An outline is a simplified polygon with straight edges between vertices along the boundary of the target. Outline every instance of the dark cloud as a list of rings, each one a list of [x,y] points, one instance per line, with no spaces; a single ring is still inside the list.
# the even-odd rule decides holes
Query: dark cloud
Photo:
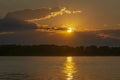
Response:
[[[98,32],[100,33],[96,33],[97,36],[105,39],[110,39],[108,38],[112,39],[116,39],[120,40],[120,30],[118,29],[119,30],[115,29],[117,30],[102,30]]]
[[[43,25],[42,25],[38,27],[36,24],[21,20],[10,18],[3,18],[5,19],[1,19],[0,22],[0,33],[3,34],[2,32],[6,32],[4,33],[9,32],[13,32],[27,30],[36,30],[48,32],[51,31],[55,32],[56,31],[65,31],[68,29],[63,27],[58,26],[54,26],[52,27],[48,25],[47,26]]]
[[[7,32],[11,32],[23,30],[30,30],[37,29],[37,25],[33,23],[25,21],[26,20],[31,19],[29,20],[34,19],[35,19],[44,17],[48,15],[52,12],[56,12],[62,10],[58,7],[53,7],[55,8],[42,8],[33,10],[31,9],[27,9],[19,11],[11,12],[8,13],[4,18],[0,20],[0,32],[6,32],[5,33]],[[56,28],[52,27],[54,28],[46,27],[41,27],[38,29],[47,30],[59,30],[57,29],[61,30],[59,29],[63,30],[64,29],[58,28]],[[4,33],[0,33],[2,34]]]
[[[0,21],[0,32],[9,32],[10,31],[11,32],[25,30],[30,30],[38,28],[37,27],[34,23],[30,23],[20,20],[15,19],[11,18],[13,19],[9,18],[5,18],[1,20]]]
[[[48,15],[52,12],[56,12],[61,10],[60,9],[59,7],[54,7],[56,8],[42,8],[33,10],[31,9],[26,9],[18,11],[13,12],[9,12],[6,17],[7,18],[12,18],[24,20],[28,20],[40,18],[44,17]]]
[[[54,32],[59,31],[64,31],[68,30],[68,28],[56,26],[51,27],[48,25],[42,25],[38,27],[37,30],[40,31],[45,31],[49,32],[50,31]]]

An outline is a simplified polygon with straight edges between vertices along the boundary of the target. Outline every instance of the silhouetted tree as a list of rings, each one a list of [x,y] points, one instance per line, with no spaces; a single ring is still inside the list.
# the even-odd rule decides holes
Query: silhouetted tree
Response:
[[[17,45],[0,45],[0,56],[120,56],[120,47],[114,47],[102,46],[98,47],[94,45],[86,47],[82,46],[76,47],[65,46],[49,45],[34,45],[30,46],[24,45],[25,46]]]

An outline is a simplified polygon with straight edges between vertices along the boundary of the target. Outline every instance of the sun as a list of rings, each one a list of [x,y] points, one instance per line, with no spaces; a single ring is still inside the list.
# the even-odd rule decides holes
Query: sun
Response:
[[[72,28],[68,28],[67,31],[69,33],[73,32]]]

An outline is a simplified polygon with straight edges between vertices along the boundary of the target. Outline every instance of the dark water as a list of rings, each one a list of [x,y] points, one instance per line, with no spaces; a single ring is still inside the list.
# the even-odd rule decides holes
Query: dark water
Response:
[[[0,80],[120,80],[120,57],[0,57]]]

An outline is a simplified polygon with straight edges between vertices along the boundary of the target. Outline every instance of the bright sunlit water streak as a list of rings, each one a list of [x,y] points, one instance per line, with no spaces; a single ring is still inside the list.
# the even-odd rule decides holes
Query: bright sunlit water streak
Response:
[[[74,75],[73,75],[76,71],[75,72],[75,68],[74,64],[75,66],[73,59],[73,57],[67,57],[66,60],[64,70],[64,72],[66,76],[66,80],[74,80]]]

